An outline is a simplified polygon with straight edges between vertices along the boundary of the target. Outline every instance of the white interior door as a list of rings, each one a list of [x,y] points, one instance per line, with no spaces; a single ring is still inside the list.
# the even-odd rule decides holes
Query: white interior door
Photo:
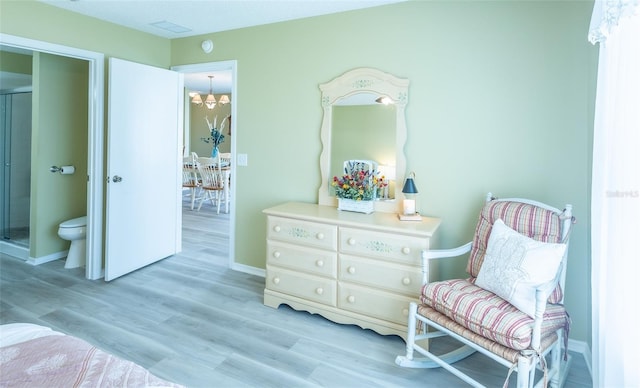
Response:
[[[113,58],[109,61],[107,180],[105,253],[105,280],[111,280],[181,251],[181,160],[182,138],[181,134],[183,74]]]

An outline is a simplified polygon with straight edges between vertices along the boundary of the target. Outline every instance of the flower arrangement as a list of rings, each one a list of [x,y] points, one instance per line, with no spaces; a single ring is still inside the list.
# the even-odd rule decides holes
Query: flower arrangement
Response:
[[[378,177],[378,172],[369,168],[369,164],[356,161],[348,161],[345,165],[345,174],[341,177],[333,176],[332,186],[335,188],[335,193],[338,198],[346,199],[370,201],[375,199],[377,194],[378,189],[386,186],[386,181],[384,176]]]
[[[217,117],[216,115],[212,124],[205,115],[205,119],[210,132],[210,137],[204,137],[200,139],[206,143],[213,143],[212,155],[213,157],[217,153],[218,145],[225,141],[225,137],[222,133],[226,122],[229,117],[225,117],[221,123],[221,127],[218,131],[217,124]]]

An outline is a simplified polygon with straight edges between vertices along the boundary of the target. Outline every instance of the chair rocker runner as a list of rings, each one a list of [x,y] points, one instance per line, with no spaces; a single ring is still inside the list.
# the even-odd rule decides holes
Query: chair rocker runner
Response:
[[[565,279],[567,252],[570,229],[574,221],[569,204],[562,211],[541,203],[524,199],[493,199],[490,192],[480,214],[473,241],[455,249],[427,250],[422,252],[424,278],[419,303],[410,303],[406,355],[396,357],[396,363],[402,367],[423,368],[442,367],[474,387],[483,385],[452,365],[475,352],[480,352],[507,368],[505,387],[513,371],[517,373],[517,387],[534,387],[537,369],[541,371],[536,386],[562,386],[570,363],[566,350],[570,319],[562,304]],[[426,276],[430,260],[456,257],[470,252],[467,268],[470,278],[449,280],[428,283]],[[425,341],[449,335],[463,344],[460,348],[443,355],[435,355],[424,345]],[[415,352],[420,354],[419,358],[414,357]]]

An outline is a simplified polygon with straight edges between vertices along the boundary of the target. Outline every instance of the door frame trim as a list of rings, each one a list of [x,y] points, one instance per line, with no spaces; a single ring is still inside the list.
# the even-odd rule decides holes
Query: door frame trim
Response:
[[[221,61],[172,66],[171,70],[182,73],[197,73],[211,71],[215,71],[230,70],[232,74],[231,93],[232,98],[231,111],[232,120],[231,121],[231,145],[230,149],[233,162],[236,167],[231,170],[231,197],[229,233],[229,260],[228,264],[229,268],[236,270],[241,270],[241,266],[236,265],[235,254],[235,244],[236,204],[237,163],[235,162],[237,146],[237,103],[238,99],[237,86],[237,60],[227,60]]]
[[[88,149],[87,214],[87,257],[85,271],[86,279],[98,279],[103,277],[103,230],[104,176],[103,172],[104,122],[104,54],[57,44],[0,33],[0,44],[32,51],[36,51],[84,60],[89,63],[88,102]]]

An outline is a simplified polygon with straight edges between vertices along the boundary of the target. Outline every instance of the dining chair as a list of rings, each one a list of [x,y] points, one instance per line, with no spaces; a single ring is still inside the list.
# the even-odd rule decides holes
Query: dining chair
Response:
[[[230,212],[229,211],[229,206],[231,198],[231,173],[233,166],[232,161],[232,157],[231,153],[218,153],[219,160],[219,164],[221,172],[225,177],[225,185],[224,198],[226,213]]]
[[[191,210],[195,209],[194,208],[197,192],[200,185],[197,170],[197,162],[191,157],[187,157],[183,159],[182,174],[182,185],[183,189],[188,189],[187,194],[190,198],[191,205],[190,206]]]
[[[231,153],[219,153],[218,156],[220,160],[220,166],[223,167],[231,167],[231,162],[232,156],[231,158]]]
[[[197,210],[199,211],[206,200],[209,199],[213,206],[217,208],[217,213],[220,213],[221,204],[224,200],[225,192],[227,186],[225,182],[226,178],[226,174],[222,173],[217,162],[216,158],[199,158],[198,169],[201,181],[201,189],[203,192]]]

